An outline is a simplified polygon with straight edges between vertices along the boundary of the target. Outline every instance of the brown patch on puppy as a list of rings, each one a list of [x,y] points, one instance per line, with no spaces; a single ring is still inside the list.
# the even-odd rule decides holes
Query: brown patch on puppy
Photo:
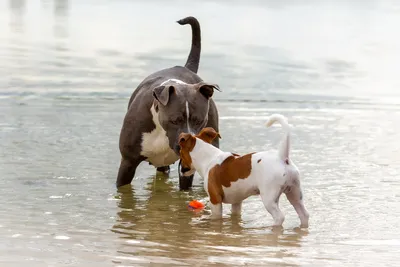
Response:
[[[192,151],[196,143],[196,138],[190,134],[188,133],[181,133],[179,136],[179,145],[181,149],[180,150],[181,166],[184,168],[191,168],[192,162],[192,160],[189,153]]]
[[[250,175],[251,171],[251,158],[254,153],[250,153],[240,157],[231,156],[227,158],[219,165],[217,165],[210,169],[208,177],[208,191],[210,196],[210,200],[213,205],[217,204],[222,203],[224,196],[223,187],[230,187],[232,182],[234,182],[240,179],[246,179]]]
[[[259,163],[261,162],[261,159],[260,159],[256,162]]]
[[[219,133],[215,131],[216,130],[211,127],[205,127],[207,128],[203,128],[197,136],[196,134],[196,137],[210,144],[211,144],[216,137],[220,138],[221,140],[221,137]]]

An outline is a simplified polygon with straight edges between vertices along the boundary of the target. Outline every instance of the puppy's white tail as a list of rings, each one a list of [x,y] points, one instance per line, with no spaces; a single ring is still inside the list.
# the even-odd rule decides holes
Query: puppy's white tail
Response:
[[[282,141],[279,151],[280,158],[288,164],[290,147],[290,134],[291,128],[287,121],[286,117],[280,114],[272,114],[269,118],[266,124],[267,128],[271,126],[276,122],[280,123],[282,127],[285,132],[285,136]]]

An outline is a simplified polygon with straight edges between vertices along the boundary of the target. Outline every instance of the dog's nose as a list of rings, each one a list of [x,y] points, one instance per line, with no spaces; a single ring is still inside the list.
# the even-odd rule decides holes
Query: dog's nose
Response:
[[[180,151],[180,146],[179,145],[175,145],[175,150],[178,154]]]
[[[181,169],[181,173],[184,173],[190,171],[190,168],[186,167],[182,167]]]

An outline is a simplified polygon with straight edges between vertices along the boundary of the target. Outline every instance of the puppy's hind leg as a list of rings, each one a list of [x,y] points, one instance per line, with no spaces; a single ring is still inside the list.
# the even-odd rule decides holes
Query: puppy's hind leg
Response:
[[[264,190],[260,192],[261,197],[264,205],[267,210],[271,215],[273,218],[274,222],[274,226],[282,226],[283,223],[285,218],[284,214],[282,212],[279,207],[279,198],[281,194],[280,187],[278,188],[271,187],[267,190]]]
[[[297,184],[292,186],[288,189],[285,192],[286,196],[288,200],[292,205],[297,213],[300,219],[301,223],[301,227],[305,227],[306,228],[308,227],[309,219],[309,214],[304,205],[303,201],[303,197],[300,185],[300,183]]]
[[[231,214],[234,215],[240,215],[241,213],[242,206],[242,202],[237,203],[233,204],[232,203]]]

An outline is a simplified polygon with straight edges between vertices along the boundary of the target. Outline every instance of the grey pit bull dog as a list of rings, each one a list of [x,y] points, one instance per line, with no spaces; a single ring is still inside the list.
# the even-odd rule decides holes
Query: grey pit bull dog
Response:
[[[205,82],[196,74],[199,66],[201,47],[201,34],[200,25],[195,17],[187,17],[177,22],[182,25],[190,24],[192,29],[192,46],[185,67],[179,66],[161,70],[152,74],[143,80],[133,93],[130,99],[127,112],[121,129],[119,146],[122,157],[116,183],[117,187],[130,184],[135,174],[136,169],[143,160],[156,167],[158,171],[169,173],[169,165],[174,164],[179,158],[180,149],[178,141],[179,133],[186,132],[197,134],[205,127],[211,127],[218,131],[218,112],[212,97],[215,89],[219,90],[218,85]],[[187,190],[192,186],[193,176],[183,177],[178,166],[180,190]],[[219,147],[218,138],[212,145]]]

